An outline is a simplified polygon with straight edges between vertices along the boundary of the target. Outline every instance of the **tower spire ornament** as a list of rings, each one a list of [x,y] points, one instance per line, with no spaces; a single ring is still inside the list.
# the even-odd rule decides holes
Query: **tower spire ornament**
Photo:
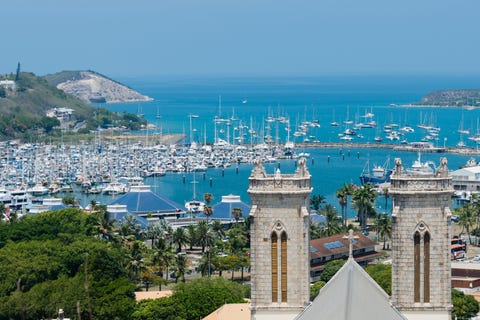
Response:
[[[354,236],[353,231],[352,229],[349,229],[349,231],[348,235],[344,236],[343,239],[348,239],[349,243],[349,259],[353,259],[353,244],[354,240],[358,239],[359,238],[358,236]]]

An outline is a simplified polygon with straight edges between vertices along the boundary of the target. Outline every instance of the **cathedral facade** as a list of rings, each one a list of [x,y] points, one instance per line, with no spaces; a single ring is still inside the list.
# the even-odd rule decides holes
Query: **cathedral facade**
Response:
[[[305,159],[299,160],[295,174],[281,174],[279,169],[273,174],[267,174],[261,163],[256,161],[249,180],[249,192],[251,199],[251,319],[258,320],[278,319],[283,320],[293,320],[327,319],[372,319],[381,314],[390,319],[426,320],[433,319],[450,319],[451,310],[450,273],[450,198],[453,192],[446,159],[442,158],[439,168],[430,174],[418,174],[407,172],[403,169],[400,159],[396,159],[396,166],[391,178],[391,187],[389,191],[393,198],[392,227],[392,295],[390,299],[351,257],[343,267],[325,286],[313,302],[309,302],[309,200],[312,190],[310,182],[311,177],[306,167]],[[343,305],[340,301],[350,301]]]

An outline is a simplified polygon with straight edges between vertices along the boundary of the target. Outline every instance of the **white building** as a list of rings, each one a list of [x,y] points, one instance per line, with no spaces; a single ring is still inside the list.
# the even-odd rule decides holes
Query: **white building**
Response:
[[[462,193],[469,193],[473,192],[477,193],[480,192],[480,166],[476,165],[476,166],[465,167],[451,172],[453,189],[454,189],[457,196],[462,196]]]
[[[0,80],[0,86],[6,89],[10,90],[14,90],[16,89],[16,85],[15,81],[11,80]]]

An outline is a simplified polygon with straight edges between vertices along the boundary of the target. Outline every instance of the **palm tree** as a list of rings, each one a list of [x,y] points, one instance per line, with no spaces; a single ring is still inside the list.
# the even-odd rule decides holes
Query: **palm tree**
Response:
[[[385,200],[385,212],[389,212],[387,211],[388,207],[388,199],[390,196],[389,192],[389,188],[388,187],[384,187],[382,190],[383,195]]]
[[[172,246],[172,243],[173,229],[170,223],[166,220],[162,219],[163,220],[159,220],[158,224],[161,229],[162,233],[159,239],[162,239],[163,245],[166,246]],[[160,248],[160,242],[159,240],[158,245]]]
[[[228,243],[230,247],[230,252],[234,252],[239,254],[249,247],[249,240],[248,236],[249,232],[247,228],[243,225],[239,225],[239,226],[230,229],[228,233]]]
[[[347,200],[347,196],[343,188],[343,187],[336,191],[336,196],[339,202],[339,204],[341,208],[342,224],[345,225],[346,223],[346,210]]]
[[[97,204],[97,201],[94,199],[93,198],[90,202],[90,213],[94,210]]]
[[[145,271],[146,271],[146,266],[144,262],[144,253],[146,252],[146,248],[141,241],[134,241],[131,246],[131,248],[128,254],[127,269],[129,271],[131,279],[134,280],[138,279],[138,275]]]
[[[193,250],[193,246],[196,245],[197,241],[197,230],[196,225],[192,224],[191,224],[186,227],[187,229],[187,235],[190,248],[190,250]]]
[[[124,236],[125,237],[131,235],[135,236],[136,239],[141,239],[142,237],[142,231],[141,227],[138,223],[136,216],[129,214],[122,219],[120,223],[119,230],[120,235]]]
[[[102,239],[109,241],[113,239],[114,237],[113,233],[114,227],[114,220],[110,218],[110,214],[106,209],[106,207],[96,213],[93,214],[96,215],[96,222],[95,229],[96,227],[98,233]]]
[[[205,252],[205,248],[213,245],[215,240],[214,237],[213,233],[211,231],[210,226],[205,222],[207,221],[200,221],[197,225],[197,242],[202,248],[202,252]]]
[[[377,217],[376,222],[376,228],[377,234],[379,238],[383,239],[383,250],[387,249],[386,248],[386,241],[387,237],[390,238],[392,234],[392,227],[391,220],[388,216],[387,214],[381,214]]]
[[[182,246],[186,245],[188,242],[189,241],[187,233],[186,233],[184,228],[180,227],[173,232],[172,238],[174,244],[175,243],[177,246],[177,252],[180,253],[182,249]]]
[[[321,209],[321,214],[325,216],[326,220],[325,224],[323,226],[324,234],[325,236],[329,236],[340,233],[342,229],[341,217],[340,219],[338,216],[338,212],[331,204],[327,204],[324,208]]]
[[[454,210],[455,213],[459,215],[459,220],[458,224],[463,227],[466,231],[469,238],[469,242],[471,243],[471,239],[470,228],[474,225],[475,217],[477,210],[474,204],[470,203],[466,203],[468,204],[465,204],[461,207]]]
[[[316,239],[322,237],[323,228],[322,227],[319,222],[312,222],[311,220],[310,225],[310,239]]]
[[[210,205],[210,204],[213,199],[213,195],[210,193],[204,193],[203,197],[206,204],[209,205]]]
[[[158,270],[163,276],[166,281],[168,281],[169,272],[169,268],[172,264],[173,263],[174,255],[172,252],[171,248],[156,248],[153,252],[152,258],[152,262],[156,265],[158,266]]]
[[[161,225],[159,221],[157,221],[153,223],[149,223],[146,228],[145,233],[146,238],[151,240],[151,247],[154,247],[156,243],[156,239],[160,238],[163,234],[163,230]]]
[[[154,248],[152,254],[152,263],[157,266],[158,266],[158,271],[166,281],[168,281],[168,277],[169,269],[172,264],[174,255],[173,256],[172,248]]]
[[[187,260],[186,255],[182,254],[177,254],[175,257],[175,269],[176,283],[179,279],[181,282],[185,282],[185,275],[187,267]]]
[[[325,203],[325,197],[320,195],[313,195],[310,200],[310,208],[318,212],[321,206],[321,205]]]
[[[204,212],[204,214],[207,218],[207,223],[209,218],[212,214],[213,216],[213,211],[214,211],[212,206],[208,205],[205,205],[204,208],[203,214]]]
[[[198,269],[203,277],[204,276],[207,275],[209,278],[211,275],[215,270],[214,266],[217,265],[217,252],[216,248],[210,248],[201,258],[198,265]]]
[[[374,216],[375,214],[374,206],[374,202],[377,196],[377,192],[373,189],[373,185],[369,184],[365,184],[355,190],[352,195],[352,199],[355,203],[355,207],[357,208],[357,214],[360,224],[362,231],[366,230],[368,216]]]
[[[223,226],[220,221],[216,220],[212,222],[212,223],[210,226],[213,235],[216,239],[220,240],[224,238],[225,236],[225,230]]]
[[[480,195],[476,193],[472,193],[470,203],[472,203],[474,206],[476,210],[474,215],[475,215],[474,219],[476,225],[475,230],[479,230],[480,228]]]
[[[234,216],[236,223],[237,225],[239,220],[242,216],[242,212],[243,213],[241,208],[233,208],[232,211],[232,215]]]

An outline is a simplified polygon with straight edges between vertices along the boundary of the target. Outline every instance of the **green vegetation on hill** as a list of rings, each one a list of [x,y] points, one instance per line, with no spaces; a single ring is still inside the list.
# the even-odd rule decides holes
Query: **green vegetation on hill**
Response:
[[[81,73],[84,72],[84,71],[62,71],[57,73],[45,75],[43,78],[45,78],[49,84],[56,87],[58,84],[69,81],[79,80],[83,79],[83,77]],[[123,84],[119,83],[119,82],[104,75],[99,73],[92,70],[84,70],[87,72],[89,72],[112,81],[119,84],[123,86],[126,86]]]
[[[427,94],[418,104],[421,105],[449,106],[480,106],[480,89],[459,89],[457,90],[441,90],[432,92]]]
[[[20,138],[29,141],[34,141],[46,133],[51,135],[60,134],[58,130],[52,130],[59,125],[58,119],[46,117],[46,111],[55,108],[66,108],[74,110],[71,122],[67,124],[67,131],[63,134],[68,134],[69,130],[76,128],[73,133],[87,133],[100,127],[106,128],[115,127],[121,127],[126,130],[138,130],[146,121],[135,115],[114,113],[104,108],[93,108],[81,100],[58,89],[48,83],[46,79],[37,76],[32,73],[21,72],[15,82],[16,86],[14,90],[0,87],[0,140],[4,140]],[[15,80],[18,76],[12,75],[0,76],[0,79]]]
[[[62,83],[67,81],[78,80],[82,80],[81,71],[63,71],[54,74],[50,74],[46,75],[43,77],[51,86],[55,86],[55,87],[60,83]]]
[[[0,298],[0,319],[52,319],[61,307],[70,317],[77,314],[77,302],[82,319],[92,318],[103,319],[130,319],[129,315],[133,312],[135,305],[134,290],[136,285],[130,281],[125,261],[126,253],[123,247],[106,242],[97,236],[99,219],[98,215],[89,215],[77,209],[65,209],[26,217],[11,223],[0,223]]]

